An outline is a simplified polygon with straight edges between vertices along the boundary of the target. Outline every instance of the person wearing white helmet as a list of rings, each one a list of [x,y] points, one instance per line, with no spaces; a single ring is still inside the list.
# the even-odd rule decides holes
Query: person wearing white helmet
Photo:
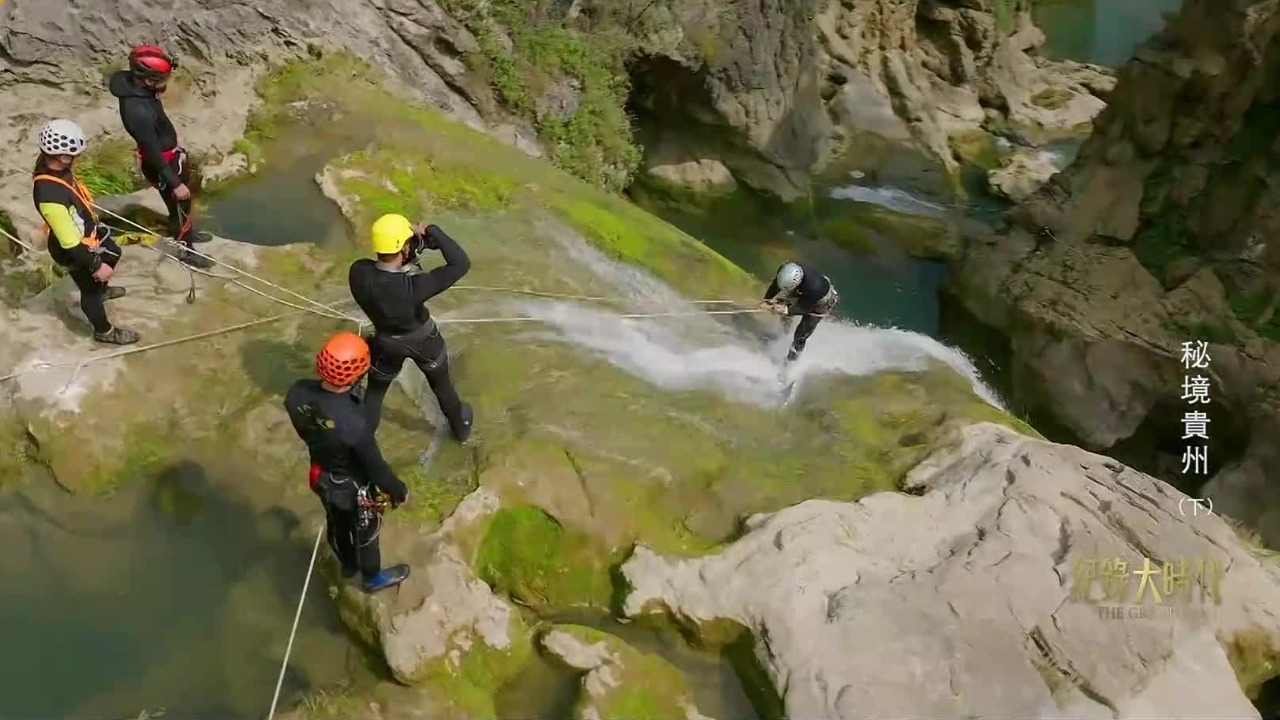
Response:
[[[838,301],[838,295],[830,279],[806,265],[793,261],[784,264],[778,269],[759,306],[784,317],[800,316],[787,358],[788,362],[796,360],[803,351],[809,339],[822,319],[833,311]]]
[[[123,296],[126,289],[108,285],[121,257],[121,250],[107,227],[99,223],[90,192],[76,177],[73,170],[74,161],[88,146],[83,131],[73,120],[57,119],[45,124],[38,136],[40,154],[33,172],[33,202],[47,226],[46,245],[52,259],[67,270],[80,292],[80,307],[92,326],[94,339],[104,343],[125,345],[138,342],[138,333],[113,325],[108,319],[104,302]]]

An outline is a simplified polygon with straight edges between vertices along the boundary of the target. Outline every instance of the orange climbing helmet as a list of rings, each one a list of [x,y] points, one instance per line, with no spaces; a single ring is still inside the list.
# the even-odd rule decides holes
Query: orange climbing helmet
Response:
[[[358,335],[350,332],[341,332],[329,338],[316,357],[316,367],[319,377],[325,382],[338,387],[345,387],[355,384],[370,368],[370,350],[365,340]]]

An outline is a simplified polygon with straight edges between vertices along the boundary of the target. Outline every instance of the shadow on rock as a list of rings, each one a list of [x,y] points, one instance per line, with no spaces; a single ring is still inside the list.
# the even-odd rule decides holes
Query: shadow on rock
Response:
[[[313,376],[315,372],[313,355],[307,349],[276,340],[254,339],[244,344],[241,351],[241,363],[247,377],[259,388],[282,397],[296,379]]]

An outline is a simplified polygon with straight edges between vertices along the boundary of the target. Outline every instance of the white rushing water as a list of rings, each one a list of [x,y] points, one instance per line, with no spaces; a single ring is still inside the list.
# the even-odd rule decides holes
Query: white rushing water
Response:
[[[535,338],[570,342],[628,372],[667,390],[713,389],[736,401],[772,408],[786,402],[805,379],[831,373],[861,376],[889,370],[916,371],[944,364],[968,380],[977,395],[994,406],[1003,407],[997,395],[982,380],[975,366],[964,354],[925,335],[897,329],[859,326],[834,319],[824,320],[810,340],[803,356],[780,373],[795,321],[784,328],[782,322],[769,319],[762,326],[774,328],[773,337],[762,343],[757,330],[716,317],[697,314],[700,307],[689,302],[668,286],[640,270],[613,262],[579,240],[562,241],[573,260],[591,270],[632,301],[631,313],[690,312],[689,317],[624,318],[612,309],[585,303],[541,300],[513,303],[511,309],[521,315],[543,321],[526,330]]]
[[[877,187],[854,184],[830,189],[829,196],[834,199],[840,199],[872,204],[900,213],[920,216],[939,217],[946,214],[947,208],[942,205],[916,197],[906,190],[889,186]]]

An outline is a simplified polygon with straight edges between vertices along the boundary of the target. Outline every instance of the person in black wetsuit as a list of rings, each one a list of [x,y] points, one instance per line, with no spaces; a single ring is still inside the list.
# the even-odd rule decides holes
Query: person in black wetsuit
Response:
[[[796,262],[788,262],[780,267],[768,288],[760,305],[761,309],[767,309],[785,317],[801,316],[800,320],[795,330],[787,361],[795,361],[804,350],[808,340],[822,319],[833,311],[838,301],[838,294],[830,280],[810,267]]]
[[[169,76],[178,64],[159,47],[143,45],[133,48],[129,58],[129,69],[116,72],[109,77],[108,90],[118,99],[120,116],[125,129],[137,144],[142,173],[148,182],[160,192],[169,214],[169,235],[180,245],[178,257],[182,262],[203,269],[212,267],[214,261],[193,250],[192,243],[212,240],[210,234],[197,231],[194,225],[190,167],[186,150],[180,146],[175,128],[165,112],[160,96],[165,91]]]
[[[409,575],[409,566],[402,564],[382,570],[378,535],[383,521],[372,492],[375,488],[388,496],[393,509],[408,501],[408,491],[383,458],[365,414],[359,394],[351,392],[370,369],[370,352],[366,341],[354,333],[346,332],[332,336],[316,356],[317,379],[299,379],[288,390],[283,403],[295,430],[307,446],[311,462],[310,486],[322,501],[326,514],[328,543],[341,564],[343,578],[361,574],[365,591],[373,593],[399,584]]]
[[[110,229],[98,221],[91,193],[74,174],[74,161],[88,146],[83,131],[75,122],[65,119],[56,119],[46,124],[39,133],[40,154],[33,171],[33,202],[48,228],[46,245],[51,258],[69,273],[80,293],[80,306],[92,327],[94,339],[99,342],[120,345],[136,343],[140,337],[134,331],[114,325],[108,319],[104,302],[125,296],[126,288],[109,285],[122,254],[120,247],[112,237]]]
[[[388,214],[377,219],[371,229],[371,243],[378,260],[364,258],[354,262],[349,271],[350,293],[376,329],[370,340],[372,360],[366,397],[369,424],[375,431],[379,424],[385,395],[407,359],[412,359],[425,376],[457,441],[465,442],[471,434],[473,418],[472,406],[461,401],[450,377],[447,348],[438,328],[425,305],[426,301],[457,283],[470,270],[470,260],[458,243],[437,226],[422,224],[415,227],[402,215]],[[423,249],[439,250],[446,264],[423,273],[417,263]]]

